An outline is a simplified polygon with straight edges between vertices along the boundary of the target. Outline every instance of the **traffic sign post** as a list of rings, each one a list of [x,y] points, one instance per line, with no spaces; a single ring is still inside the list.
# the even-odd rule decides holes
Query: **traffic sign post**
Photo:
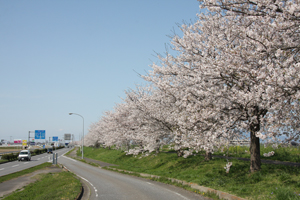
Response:
[[[28,134],[28,138],[27,142],[28,140],[27,144],[28,146],[33,145],[35,144],[31,144],[30,138],[32,138],[34,141],[34,137],[30,137],[30,133],[34,133],[34,131],[29,131]]]
[[[35,130],[35,139],[45,139],[45,130]]]
[[[33,137],[31,142],[30,140],[30,145],[34,146],[35,144],[35,139]]]

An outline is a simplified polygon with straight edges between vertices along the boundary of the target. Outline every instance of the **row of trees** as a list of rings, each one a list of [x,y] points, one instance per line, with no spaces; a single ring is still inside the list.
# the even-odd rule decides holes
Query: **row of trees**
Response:
[[[300,66],[299,62],[300,38],[300,0],[199,0],[202,12],[197,15],[197,20],[191,24],[185,24],[181,26],[182,36],[174,35],[171,42],[172,54],[167,52],[165,56],[158,55],[161,64],[153,64],[152,69],[148,74],[140,76],[150,84],[126,91],[126,98],[111,111],[106,112],[99,121],[91,125],[89,132],[85,139],[85,144],[103,143],[107,146],[127,144],[134,142],[144,150],[153,151],[158,150],[160,145],[172,141],[179,156],[188,156],[193,151],[206,150],[208,159],[213,151],[225,143],[231,138],[248,138],[250,142],[250,151],[251,157],[250,172],[261,169],[260,154],[260,139],[269,141],[284,138],[286,142],[299,139]],[[127,151],[129,153],[138,153],[139,149]]]

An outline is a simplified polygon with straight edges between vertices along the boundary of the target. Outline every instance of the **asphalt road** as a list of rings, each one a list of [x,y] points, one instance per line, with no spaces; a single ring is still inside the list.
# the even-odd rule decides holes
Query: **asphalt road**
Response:
[[[86,182],[90,189],[90,195],[89,199],[114,200],[136,200],[134,199],[142,200],[140,199],[147,200],[193,200],[207,200],[207,198],[192,192],[187,191],[181,188],[141,178],[123,174],[103,169],[89,165],[65,156],[61,156],[58,160],[58,162],[74,173],[81,178]]]
[[[39,165],[45,162],[52,162],[53,156],[53,154],[49,154],[45,153],[44,154],[36,155],[37,156],[32,156],[31,161],[14,161],[6,163],[0,164],[0,176],[6,175],[12,173],[19,171]],[[62,148],[64,149],[61,149],[54,151],[54,153],[58,153],[59,158],[61,156],[70,150],[69,148]]]
[[[73,159],[63,155],[71,149],[67,148],[58,150],[54,152],[58,154],[58,163],[62,165],[82,179],[85,184],[88,188],[85,195],[91,200],[97,199],[106,200],[133,200],[137,199],[150,200],[190,200],[207,200],[207,198],[192,192],[173,186],[149,180],[102,169]],[[1,176],[19,171],[47,162],[52,162],[53,155],[45,153],[43,154],[32,157],[31,161],[22,161],[20,162],[16,161],[5,163],[0,165],[0,176]]]

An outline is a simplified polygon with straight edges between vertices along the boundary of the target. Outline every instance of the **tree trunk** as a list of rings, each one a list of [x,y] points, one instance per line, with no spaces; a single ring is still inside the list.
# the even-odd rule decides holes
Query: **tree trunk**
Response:
[[[180,148],[180,150],[177,150],[177,155],[178,157],[182,157],[183,156],[183,152]]]
[[[142,140],[139,144],[140,149],[143,149],[143,145]]]
[[[213,160],[212,159],[212,153],[208,151],[206,151],[205,156],[205,161]]]
[[[95,143],[95,148],[99,148],[100,146],[100,144],[97,140]]]
[[[156,154],[158,154],[160,149],[160,145],[159,144],[160,140],[156,140],[156,145],[157,145],[155,149],[156,150]]]
[[[267,110],[265,109],[259,109],[259,107],[258,106],[254,106],[253,115],[251,116],[256,116],[256,122],[254,119],[250,125],[250,139],[251,137],[250,146],[250,171],[251,173],[256,171],[261,170],[261,166],[260,149],[260,140],[256,135],[257,132],[260,131],[260,118],[264,116],[267,112]]]
[[[158,149],[160,149],[159,145],[156,149],[156,154],[157,154],[161,151]]]
[[[260,141],[258,137],[256,137],[256,133],[253,128],[252,130],[251,128],[250,133],[250,139],[251,137],[250,146],[250,155],[251,153],[250,160],[250,171],[251,173],[257,171],[261,169],[261,165],[260,150]]]

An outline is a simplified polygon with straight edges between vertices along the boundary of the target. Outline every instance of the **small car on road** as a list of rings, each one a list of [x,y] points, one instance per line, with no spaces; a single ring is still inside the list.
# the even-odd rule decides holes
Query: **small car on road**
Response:
[[[31,160],[31,152],[28,150],[24,150],[20,151],[20,152],[18,156],[18,161],[26,160],[29,161]]]
[[[50,152],[52,154],[53,153],[53,149],[52,148],[48,148],[47,151],[48,155]]]

